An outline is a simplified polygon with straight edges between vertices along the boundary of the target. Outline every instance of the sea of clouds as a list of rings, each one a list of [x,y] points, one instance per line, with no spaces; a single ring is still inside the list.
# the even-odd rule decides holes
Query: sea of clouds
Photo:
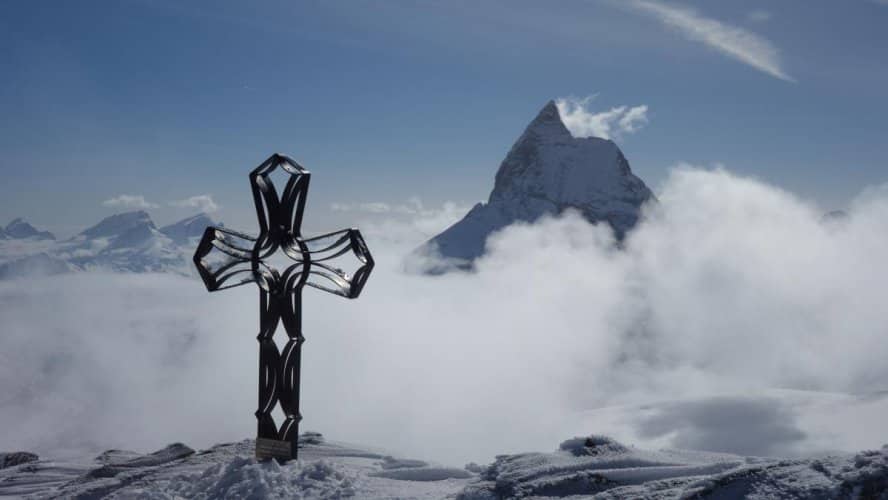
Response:
[[[354,302],[309,289],[304,295],[303,430],[317,430],[334,439],[384,447],[397,453],[446,462],[488,461],[497,453],[553,449],[563,439],[581,433],[610,434],[638,445],[658,444],[756,454],[800,454],[822,450],[876,447],[888,442],[888,428],[879,417],[888,407],[879,392],[888,388],[888,314],[884,292],[888,279],[888,189],[869,188],[848,207],[848,217],[824,222],[820,208],[781,189],[725,171],[675,167],[640,224],[620,248],[606,225],[591,225],[574,213],[510,227],[489,238],[489,251],[473,271],[430,277],[404,272],[404,255],[464,213],[451,205],[442,211],[422,210],[407,218],[376,218],[360,226],[378,263],[361,297]],[[178,276],[85,273],[0,284],[0,447],[58,454],[115,447],[147,451],[178,440],[196,447],[253,436],[257,385],[258,294],[251,285],[209,295],[198,280]]]

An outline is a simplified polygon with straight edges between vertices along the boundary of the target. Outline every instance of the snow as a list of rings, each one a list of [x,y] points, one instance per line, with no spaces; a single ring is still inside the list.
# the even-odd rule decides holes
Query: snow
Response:
[[[588,453],[576,454],[577,445],[583,438],[571,439],[564,448],[552,453],[531,453],[500,456],[481,476],[480,480],[469,484],[458,498],[465,500],[508,498],[561,498],[573,495],[582,495],[586,498],[714,498],[729,499],[754,498],[857,498],[856,494],[869,498],[888,498],[888,449],[810,459],[782,460],[680,450],[645,451],[627,448],[606,438],[597,436],[590,439],[592,445]]]
[[[0,279],[59,274],[81,270],[90,271],[94,270],[132,272],[169,272],[182,275],[192,275],[191,256],[199,238],[207,226],[215,223],[205,214],[198,214],[158,230],[147,212],[139,210],[109,216],[73,237],[59,242],[39,236],[0,239]],[[17,228],[25,223],[17,219]],[[34,230],[36,235],[44,234]]]
[[[637,222],[641,205],[654,196],[642,181],[632,173],[627,160],[613,141],[594,137],[574,137],[565,126],[554,102],[550,101],[530,124],[508,153],[497,172],[494,187],[486,204],[479,203],[461,220],[430,240],[418,250],[419,256],[430,256],[443,260],[424,272],[441,272],[448,266],[463,268],[470,267],[472,261],[484,253],[486,239],[492,233],[517,221],[532,222],[545,215],[558,214],[569,208],[577,210],[590,222],[608,222],[620,239]]]
[[[357,475],[345,466],[324,460],[309,462],[301,461],[280,465],[275,461],[257,462],[255,458],[235,457],[229,462],[216,464],[199,473],[178,475],[159,490],[145,489],[144,498],[161,499],[190,498],[197,499],[231,498],[246,499],[291,499],[314,498],[339,498],[355,496],[356,491]]]
[[[30,224],[21,218],[16,218],[9,223],[5,228],[0,228],[0,239],[22,239],[45,240],[54,240],[55,236],[50,231],[40,231]]]
[[[42,460],[0,471],[0,498],[15,497],[43,498],[47,497],[128,498],[152,499],[209,498],[256,499],[298,498],[327,499],[352,497],[373,499],[416,498],[436,499],[454,496],[477,476],[464,470],[442,467],[416,460],[395,458],[382,453],[341,443],[329,443],[315,433],[300,443],[300,459],[280,464],[274,461],[258,462],[253,456],[253,440],[219,445],[196,453],[182,444],[175,444],[147,456],[119,450],[110,450],[94,458],[86,457],[66,461]],[[415,471],[403,476],[395,471]]]
[[[300,459],[283,463],[255,460],[252,440],[218,445],[198,453],[179,443],[147,455],[112,449],[94,458],[60,461],[43,459],[0,469],[0,498],[91,498],[167,500],[184,498],[279,499],[289,498],[336,499],[344,498],[391,499],[396,498],[482,500],[509,498],[632,498],[665,499],[714,498],[718,499],[817,498],[888,498],[888,447],[856,453],[795,459],[774,459],[685,450],[642,451],[599,435],[566,439],[556,451],[500,455],[490,466],[461,469],[444,467],[412,459],[397,458],[344,443],[327,442],[315,433],[300,443]]]
[[[207,226],[221,226],[222,224],[215,222],[208,214],[201,213],[175,223],[160,228],[160,232],[165,235],[178,245],[187,245],[196,246],[197,241],[203,234]]]

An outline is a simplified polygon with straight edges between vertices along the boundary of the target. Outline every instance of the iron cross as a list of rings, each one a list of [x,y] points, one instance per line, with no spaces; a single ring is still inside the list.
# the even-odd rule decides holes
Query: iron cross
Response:
[[[298,427],[302,417],[299,411],[301,348],[303,342],[301,292],[305,285],[351,299],[358,297],[375,264],[359,231],[351,228],[307,239],[301,236],[301,225],[311,173],[286,155],[274,154],[252,171],[249,177],[260,229],[257,237],[220,227],[207,227],[196,251],[193,260],[209,292],[255,282],[260,290],[259,367],[259,404],[256,412],[257,424],[256,456],[261,459],[274,458],[285,460],[297,457]],[[334,265],[333,261],[350,255],[357,259],[355,272],[348,273]],[[281,351],[273,339],[279,322],[283,324],[288,340]],[[282,194],[278,192],[270,177],[278,168],[287,178]],[[287,266],[281,270],[275,269],[268,261],[279,249],[286,258]],[[285,417],[278,427],[272,416],[275,405],[279,405]]]

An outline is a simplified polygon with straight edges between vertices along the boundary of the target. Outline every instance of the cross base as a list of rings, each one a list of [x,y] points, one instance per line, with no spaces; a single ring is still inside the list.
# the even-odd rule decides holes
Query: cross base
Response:
[[[259,460],[277,459],[281,461],[291,460],[296,457],[296,452],[297,444],[291,442],[265,438],[256,438],[255,456]]]

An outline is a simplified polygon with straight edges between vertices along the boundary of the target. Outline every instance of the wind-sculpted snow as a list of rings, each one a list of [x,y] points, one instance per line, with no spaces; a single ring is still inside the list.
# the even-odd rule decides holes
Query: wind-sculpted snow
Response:
[[[417,460],[399,459],[344,444],[326,442],[315,434],[303,441],[300,436],[300,460],[281,464],[275,461],[258,462],[253,456],[254,444],[252,440],[219,445],[197,453],[182,444],[171,445],[152,454],[143,455],[117,450],[110,450],[93,459],[67,460],[41,460],[0,471],[0,497],[53,498],[135,498],[156,500],[191,499],[336,499],[352,497],[362,499],[409,498],[439,499],[455,495],[476,475],[464,470],[440,467]]]
[[[214,465],[200,473],[177,476],[156,492],[147,487],[144,497],[160,499],[186,498],[193,499],[247,498],[264,499],[337,499],[355,496],[356,491],[357,475],[343,466],[323,459],[311,462],[296,462],[280,466],[276,461],[257,462],[255,458],[235,457],[231,461]]]
[[[568,439],[555,452],[500,455],[477,474],[469,470],[436,466],[422,461],[384,456],[358,447],[312,439],[301,443],[300,460],[281,464],[275,461],[259,462],[252,456],[253,441],[218,445],[197,453],[178,443],[146,456],[112,449],[93,459],[58,461],[44,459],[17,464],[0,471],[0,497],[107,499],[137,498],[150,500],[197,499],[442,499],[473,500],[586,498],[591,499],[643,498],[652,500],[706,498],[723,500],[793,498],[835,499],[888,499],[888,447],[852,454],[785,460],[683,450],[645,451],[621,444],[602,435]]]
[[[599,499],[643,498],[648,499],[676,499],[707,498],[723,500],[793,498],[849,499],[866,498],[888,498],[888,445],[877,451],[867,451],[852,455],[830,456],[800,460],[782,460],[680,450],[665,450],[654,452],[631,449],[600,436],[575,438],[562,444],[561,449],[553,453],[530,453],[500,456],[482,473],[479,481],[469,485],[456,497],[460,500],[495,500],[513,498],[560,498],[574,496]],[[588,446],[577,447],[581,441]]]

